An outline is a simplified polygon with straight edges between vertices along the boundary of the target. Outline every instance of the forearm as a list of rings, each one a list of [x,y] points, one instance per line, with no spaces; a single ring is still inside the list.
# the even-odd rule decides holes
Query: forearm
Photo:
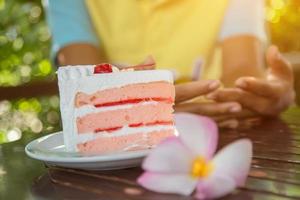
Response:
[[[226,87],[230,87],[234,85],[234,83],[239,77],[246,76],[251,76],[260,78],[264,77],[264,73],[265,69],[264,68],[265,64],[264,53],[264,49],[263,45],[261,41],[255,37],[246,35],[242,35],[240,36],[230,37],[226,39],[222,42],[222,50],[223,62],[222,60],[223,70],[221,80]]]
[[[100,50],[100,49],[93,45],[85,43],[75,43],[66,46],[60,49],[57,54],[57,63],[59,66],[70,65],[91,64],[96,64],[107,61],[105,57],[104,52]]]

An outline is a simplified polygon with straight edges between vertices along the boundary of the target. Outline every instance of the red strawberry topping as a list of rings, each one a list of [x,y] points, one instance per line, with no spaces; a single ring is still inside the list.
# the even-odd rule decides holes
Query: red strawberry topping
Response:
[[[111,73],[112,71],[112,65],[107,63],[102,63],[104,64],[99,64],[94,67],[94,74],[105,73]]]

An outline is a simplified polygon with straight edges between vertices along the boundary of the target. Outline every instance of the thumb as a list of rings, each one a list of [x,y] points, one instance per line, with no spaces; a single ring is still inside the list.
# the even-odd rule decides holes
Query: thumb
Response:
[[[269,76],[270,74],[271,78],[276,78],[292,81],[293,79],[293,73],[292,68],[290,64],[282,55],[279,51],[277,46],[273,45],[268,48],[266,56],[267,63],[269,67]]]

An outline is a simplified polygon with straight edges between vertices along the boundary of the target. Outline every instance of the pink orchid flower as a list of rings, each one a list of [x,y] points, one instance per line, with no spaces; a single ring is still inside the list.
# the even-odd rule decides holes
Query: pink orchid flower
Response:
[[[217,147],[218,135],[217,125],[212,120],[208,118],[186,113],[180,113],[175,115],[176,127],[179,133],[178,137],[172,137],[165,140],[154,149],[151,152],[144,161],[142,166],[145,171],[138,179],[138,183],[144,187],[155,192],[168,193],[175,193],[185,195],[191,195],[196,188],[195,197],[199,199],[208,199],[221,197],[233,191],[236,187],[244,185],[249,171],[252,157],[252,144],[250,140],[246,139],[241,139],[234,142],[225,147],[214,156]]]

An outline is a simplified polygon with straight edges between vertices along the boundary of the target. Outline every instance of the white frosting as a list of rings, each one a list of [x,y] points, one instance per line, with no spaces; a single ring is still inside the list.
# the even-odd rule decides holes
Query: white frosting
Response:
[[[76,139],[77,143],[82,143],[86,142],[102,137],[110,137],[126,135],[138,133],[141,133],[140,140],[135,143],[133,143],[123,149],[122,151],[127,151],[133,148],[142,148],[146,149],[148,148],[152,148],[152,146],[147,145],[146,140],[147,142],[148,137],[147,136],[149,132],[155,131],[170,130],[174,130],[174,136],[178,136],[179,135],[177,130],[174,126],[168,125],[156,125],[158,126],[146,127],[138,127],[136,128],[124,127],[120,130],[114,132],[114,134],[102,132],[97,134],[93,133],[80,134]],[[76,149],[73,150],[75,150],[78,148],[76,147],[75,146]]]
[[[57,70],[58,76],[60,81],[66,84],[76,84],[79,91],[89,94],[96,92],[96,91],[113,88],[118,88],[129,84],[146,83],[160,81],[165,81],[173,83],[173,77],[171,72],[167,70],[155,70],[133,71],[123,71],[112,73],[93,74],[93,66],[89,65],[83,66],[72,66],[60,67],[58,71]]]
[[[155,131],[167,130],[174,129],[174,126],[172,125],[157,125],[153,126],[149,126],[135,127],[131,127],[125,126],[121,129],[117,130],[112,133],[104,131],[100,133],[90,133],[78,134],[76,139],[75,139],[77,143],[82,143],[93,140],[100,137],[105,137],[103,138],[111,137],[128,135],[142,132],[143,133],[147,133]]]
[[[101,90],[112,88],[116,88],[131,84],[144,83],[154,82],[159,81],[165,81],[173,83],[173,79],[171,71],[166,70],[156,70],[134,71],[123,71],[111,73],[93,74],[94,65],[82,65],[80,66],[70,66],[60,67],[57,72],[58,76],[58,81],[60,97],[60,107],[61,111],[65,146],[68,151],[74,151],[77,143],[73,138],[76,138],[77,134],[76,121],[76,115],[83,115],[82,113],[94,112],[95,111],[88,108],[81,111],[79,110],[75,112],[74,99],[77,92],[84,92],[90,94],[95,92]]]
[[[123,109],[127,109],[131,108],[135,106],[152,105],[156,105],[159,103],[155,101],[146,101],[148,102],[143,102],[136,104],[129,104],[123,105],[109,106],[101,107],[97,108],[92,105],[88,105],[82,106],[78,108],[75,109],[75,117],[81,117],[87,115],[85,114],[96,113],[108,111]]]
[[[148,138],[148,136],[147,138],[148,133],[155,131],[170,130],[174,129],[174,126],[167,125],[156,125],[158,126],[145,127],[141,127],[131,128],[127,126],[122,128],[123,129],[114,132],[113,134],[109,133],[102,133],[104,132],[97,134],[89,133],[88,135],[86,134],[80,134],[78,138],[77,139],[77,143],[80,143],[89,141],[102,137],[106,138],[110,137],[128,135],[137,133],[141,133],[140,136],[139,140],[134,143],[133,143],[121,150],[122,151],[127,151],[134,148],[143,148],[147,149],[148,148],[152,148],[152,146],[149,146],[146,142]]]

